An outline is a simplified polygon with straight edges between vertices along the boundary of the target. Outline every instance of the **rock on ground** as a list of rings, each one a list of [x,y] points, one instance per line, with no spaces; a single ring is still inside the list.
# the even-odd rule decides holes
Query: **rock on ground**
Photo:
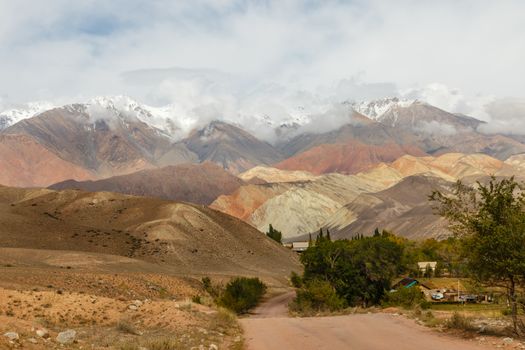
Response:
[[[74,342],[76,337],[76,331],[70,329],[59,333],[56,338],[57,342],[61,343],[62,344],[70,344]]]

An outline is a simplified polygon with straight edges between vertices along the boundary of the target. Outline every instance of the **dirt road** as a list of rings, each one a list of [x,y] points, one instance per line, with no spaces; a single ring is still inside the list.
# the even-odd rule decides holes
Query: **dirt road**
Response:
[[[422,350],[471,350],[488,348],[473,341],[459,339],[437,333],[401,316],[397,316],[389,314],[360,314],[343,316],[308,318],[291,318],[287,316],[286,304],[293,298],[293,293],[288,293],[271,299],[256,309],[252,317],[240,320],[245,332],[247,350],[275,350],[284,349],[291,350],[295,349],[306,350],[314,349],[377,350],[387,349]]]

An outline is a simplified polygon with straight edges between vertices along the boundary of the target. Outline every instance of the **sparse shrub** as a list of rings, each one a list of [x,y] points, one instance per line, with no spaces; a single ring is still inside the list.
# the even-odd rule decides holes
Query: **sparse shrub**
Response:
[[[436,318],[432,312],[433,311],[428,310],[427,311],[421,314],[420,316],[425,325],[429,327],[435,327],[441,324],[442,322],[440,319]]]
[[[206,277],[203,277],[201,281],[202,281],[203,287],[207,292],[211,287],[212,285],[211,280],[208,276],[204,276]]]
[[[459,330],[470,331],[476,330],[475,326],[472,323],[471,319],[466,317],[462,315],[457,312],[453,312],[455,313],[447,320],[445,324],[447,328]]]
[[[203,288],[212,298],[217,299],[220,295],[223,289],[221,285],[214,285],[209,277],[208,278],[207,276],[202,278],[202,282]]]
[[[419,288],[415,287],[405,288],[403,287],[398,290],[390,292],[386,294],[382,304],[384,307],[395,306],[400,306],[404,308],[409,309],[418,307],[419,308],[424,309],[428,308],[428,303],[425,298],[423,294]]]
[[[195,295],[193,296],[192,297],[192,302],[198,304],[202,304],[201,296],[199,295]]]
[[[151,341],[151,342],[147,344],[146,348],[150,350],[176,350],[180,348],[179,344],[174,340],[173,339],[165,338],[167,339],[162,339]]]
[[[223,306],[239,314],[245,313],[258,304],[265,293],[267,288],[265,284],[258,278],[237,277],[229,282],[226,286],[224,291],[218,299],[217,301],[219,305]]]
[[[305,283],[302,289],[297,290],[297,295],[293,302],[290,305],[290,309],[293,311],[305,314],[323,311],[336,311],[342,309],[346,306],[345,300],[339,297],[336,291],[329,282],[317,279],[315,279]]]
[[[138,350],[141,348],[135,343],[124,343],[126,344],[122,344],[119,346],[119,350]]]
[[[116,326],[117,330],[123,333],[131,334],[135,335],[138,333],[132,323],[127,320],[122,320],[118,322]]]
[[[512,310],[509,308],[505,308],[501,310],[502,315],[505,316],[510,316],[512,314]]]

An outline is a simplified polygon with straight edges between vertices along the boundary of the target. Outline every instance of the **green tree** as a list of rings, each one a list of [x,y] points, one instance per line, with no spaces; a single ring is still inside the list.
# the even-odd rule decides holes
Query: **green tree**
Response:
[[[330,241],[325,238],[319,239],[315,246],[308,248],[301,256],[301,261],[304,266],[304,274],[303,279],[306,283],[312,280],[321,280],[329,282],[339,297],[343,298],[348,305],[362,304],[367,305],[379,303],[386,290],[390,289],[391,280],[400,272],[401,268],[402,247],[388,237],[368,237],[356,240],[342,240]]]
[[[432,193],[430,200],[435,202],[438,213],[449,220],[451,230],[462,238],[462,252],[466,260],[468,271],[478,281],[505,288],[510,305],[514,332],[518,334],[524,331],[523,323],[518,320],[518,298],[517,287],[523,285],[525,273],[525,196],[521,186],[512,178],[498,181],[493,177],[487,185],[478,182],[475,187],[470,187],[458,182],[455,186],[451,195],[446,195],[438,191]]]
[[[279,231],[273,228],[272,224],[269,225],[269,230],[266,234],[268,237],[279,243],[282,243],[282,233]]]
[[[433,271],[431,267],[429,266],[431,265],[427,265],[425,268],[424,275],[424,277],[429,278],[433,277]]]

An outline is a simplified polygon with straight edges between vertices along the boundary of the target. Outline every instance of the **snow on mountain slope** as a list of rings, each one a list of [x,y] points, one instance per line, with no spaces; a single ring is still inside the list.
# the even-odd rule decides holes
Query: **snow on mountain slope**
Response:
[[[175,107],[171,105],[160,107],[153,107],[142,104],[127,96],[119,95],[115,96],[101,96],[93,98],[87,101],[85,110],[89,116],[95,120],[101,119],[110,120],[115,117],[126,119],[129,118],[135,118],[160,131],[164,134],[172,138],[177,139],[183,137],[182,132],[186,132],[188,121],[184,118],[178,116],[182,115]]]
[[[55,107],[51,102],[43,101],[37,102],[32,102],[19,106],[8,109],[0,112],[0,131],[20,121],[34,116],[48,110],[49,110]]]
[[[385,98],[376,100],[368,101],[357,102],[351,103],[352,108],[357,112],[377,121],[381,121],[384,114],[394,107],[407,107],[413,104],[415,100],[402,99],[395,97],[391,98]]]

